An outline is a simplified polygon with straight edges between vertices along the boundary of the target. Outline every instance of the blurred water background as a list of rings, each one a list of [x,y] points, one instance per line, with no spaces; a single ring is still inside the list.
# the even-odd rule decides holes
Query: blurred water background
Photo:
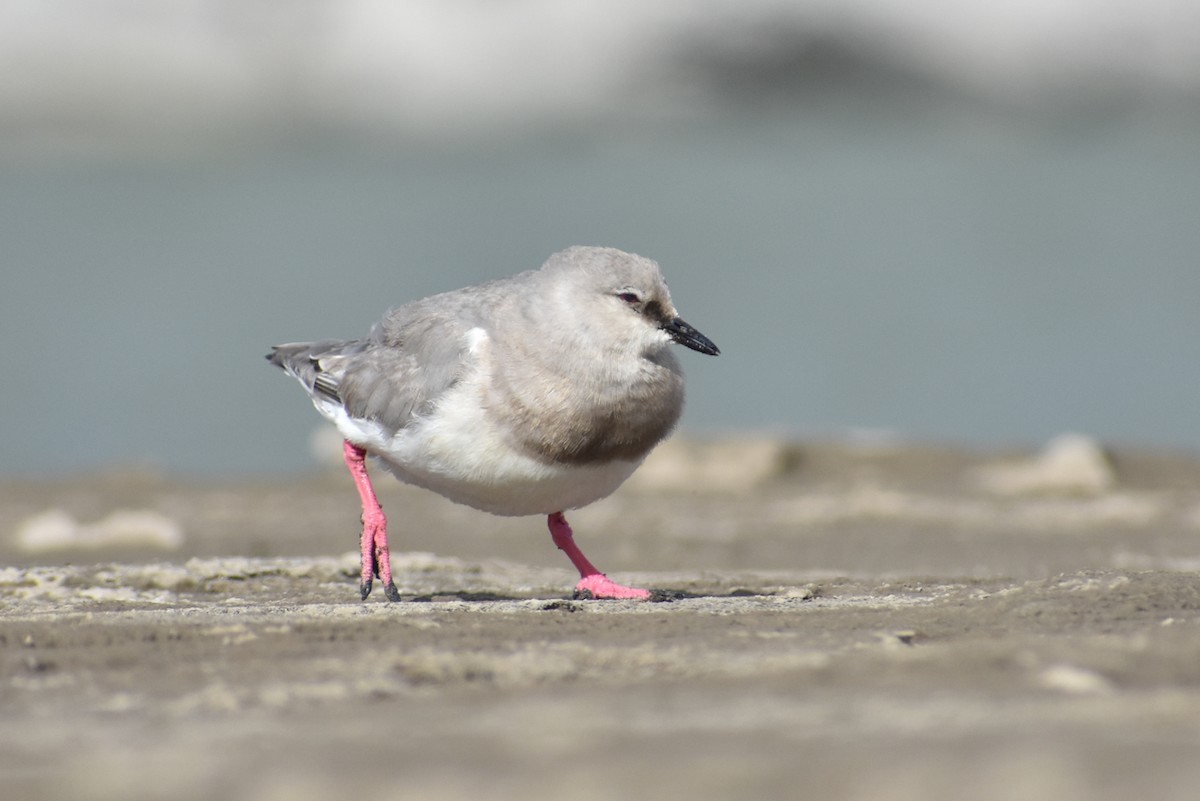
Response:
[[[113,466],[147,466],[200,475],[282,472],[310,467],[309,433],[321,422],[298,388],[261,358],[275,342],[361,335],[388,305],[539,265],[551,252],[571,244],[610,244],[658,259],[684,317],[722,346],[719,360],[683,353],[691,393],[683,427],[694,434],[754,431],[829,438],[863,430],[971,446],[1032,444],[1069,429],[1107,442],[1188,450],[1200,449],[1200,5],[1191,0],[1020,0],[1008,3],[858,0],[660,2],[296,0],[10,0],[0,7],[0,325],[6,382],[0,403],[0,474],[51,474]]]

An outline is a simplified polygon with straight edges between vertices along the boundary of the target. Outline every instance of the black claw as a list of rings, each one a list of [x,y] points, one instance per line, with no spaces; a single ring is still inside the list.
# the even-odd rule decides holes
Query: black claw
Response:
[[[385,597],[392,602],[401,602],[401,597],[393,581],[390,579],[384,587]]]
[[[590,590],[585,589],[583,590],[575,590],[572,596],[573,600],[594,600],[594,596]]]
[[[373,582],[369,579],[360,583],[361,600],[365,601],[371,593]]]

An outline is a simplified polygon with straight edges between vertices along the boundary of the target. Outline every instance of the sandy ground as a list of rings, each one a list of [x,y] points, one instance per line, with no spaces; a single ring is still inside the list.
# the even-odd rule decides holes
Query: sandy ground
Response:
[[[338,475],[205,483],[118,472],[58,481],[9,481],[0,488],[0,785],[11,799],[313,799],[379,797],[410,799],[1012,799],[1196,799],[1200,779],[1200,462],[1182,456],[1126,453],[1060,470],[1032,456],[884,444],[727,445],[668,449],[637,483],[571,518],[584,550],[617,580],[680,591],[685,597],[661,604],[570,600],[574,577],[538,519],[495,519],[381,479],[404,603],[356,599],[356,496],[347,478]]]

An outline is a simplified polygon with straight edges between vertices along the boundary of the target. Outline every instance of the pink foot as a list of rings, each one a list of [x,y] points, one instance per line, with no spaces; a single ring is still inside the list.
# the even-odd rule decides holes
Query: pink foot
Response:
[[[363,510],[363,530],[360,542],[362,558],[362,567],[360,585],[360,594],[364,601],[371,592],[374,577],[379,577],[383,583],[386,597],[392,601],[400,600],[399,593],[394,584],[390,566],[390,554],[386,532],[386,519],[380,507],[373,510]]]
[[[573,533],[563,514],[559,512],[548,516],[548,526],[555,545],[565,553],[581,575],[581,581],[575,586],[576,597],[598,599],[627,599],[648,600],[652,595],[647,590],[620,585],[610,580],[589,562],[574,542]]]
[[[628,587],[615,583],[602,574],[597,573],[584,578],[575,586],[575,595],[580,598],[603,599],[623,599],[648,600],[652,594],[646,589]]]
[[[386,597],[391,601],[400,601],[400,595],[394,584],[390,566],[390,557],[386,529],[387,521],[374,493],[365,464],[365,451],[346,440],[344,446],[344,460],[353,478],[362,503],[362,519],[363,527],[360,541],[361,559],[361,570],[360,591],[362,600],[366,600],[372,589],[373,577],[378,576],[383,583]]]

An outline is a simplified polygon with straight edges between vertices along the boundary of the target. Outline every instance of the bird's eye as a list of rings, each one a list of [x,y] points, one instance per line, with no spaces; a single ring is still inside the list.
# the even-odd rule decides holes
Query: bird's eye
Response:
[[[617,297],[626,303],[632,305],[639,303],[642,299],[635,292],[622,292],[617,294]]]

